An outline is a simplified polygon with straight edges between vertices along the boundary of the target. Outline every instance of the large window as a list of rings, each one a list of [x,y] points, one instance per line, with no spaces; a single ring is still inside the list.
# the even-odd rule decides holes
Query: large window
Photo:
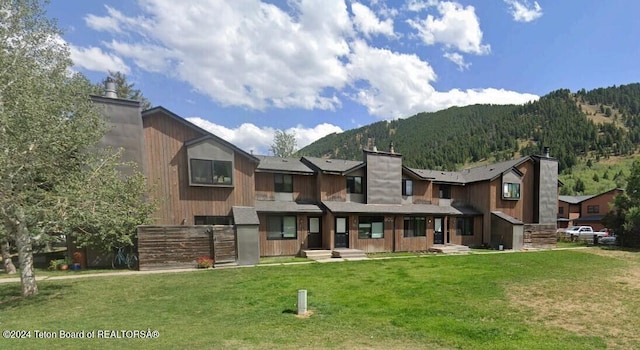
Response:
[[[267,216],[267,240],[273,240],[297,239],[297,235],[296,216]]]
[[[426,236],[426,217],[404,217],[404,237],[422,237]]]
[[[590,214],[598,214],[599,212],[599,205],[588,205],[587,208],[587,213]]]
[[[233,225],[233,221],[232,217],[224,216],[195,216],[194,219],[194,224],[197,225]]]
[[[207,160],[199,159],[190,159],[191,181],[192,184],[219,185],[232,185],[232,162],[230,161]]]
[[[380,217],[376,216],[372,217],[366,216],[360,216],[358,224],[358,238],[363,239],[373,238],[375,239],[380,238],[384,238],[384,217]]]
[[[440,184],[439,187],[439,198],[444,199],[450,199],[451,197],[451,187],[450,185]]]
[[[274,178],[275,192],[279,192],[292,193],[293,191],[293,176],[288,174],[274,174]]]
[[[505,182],[504,184],[503,182],[503,199],[516,200],[520,198],[520,184],[518,183],[509,183]]]
[[[412,180],[408,179],[403,179],[402,182],[402,195],[405,196],[412,196],[413,194],[413,184]]]
[[[363,194],[362,177],[360,176],[348,176],[347,179],[347,193],[359,194]]]
[[[471,217],[460,217],[456,219],[456,231],[457,235],[464,236],[473,236],[473,218]]]

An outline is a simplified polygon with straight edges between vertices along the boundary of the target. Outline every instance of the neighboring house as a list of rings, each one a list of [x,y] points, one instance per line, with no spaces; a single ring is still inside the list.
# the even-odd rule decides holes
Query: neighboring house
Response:
[[[408,168],[402,164],[402,156],[392,151],[363,150],[363,161],[318,158],[314,157],[286,158],[253,155],[187,121],[163,107],[156,107],[140,113],[141,124],[133,120],[128,123],[142,129],[134,135],[143,135],[143,142],[137,153],[141,157],[151,190],[150,197],[158,201],[155,225],[236,225],[243,225],[243,235],[252,235],[246,228],[256,223],[254,219],[247,221],[244,217],[258,217],[259,251],[261,256],[297,255],[308,249],[326,249],[353,248],[369,252],[424,251],[441,244],[457,244],[469,246],[492,246],[519,249],[525,246],[544,246],[555,242],[557,200],[557,161],[549,156],[534,156],[452,172]],[[122,104],[122,100],[114,98],[100,98],[95,101],[106,106]],[[111,134],[122,132],[118,127]]]
[[[617,188],[609,191],[593,195],[571,196],[558,196],[558,207],[557,222],[558,228],[566,228],[572,226],[592,226],[595,232],[606,227],[602,221],[605,215],[611,210],[610,207],[613,204],[615,196],[624,192],[623,189]]]

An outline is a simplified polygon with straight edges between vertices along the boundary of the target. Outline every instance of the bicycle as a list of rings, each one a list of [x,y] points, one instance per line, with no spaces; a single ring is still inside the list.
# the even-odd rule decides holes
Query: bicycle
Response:
[[[115,255],[112,261],[112,268],[121,268],[126,267],[131,270],[137,270],[138,264],[138,258],[136,254],[132,252],[125,252],[126,247],[118,247]]]

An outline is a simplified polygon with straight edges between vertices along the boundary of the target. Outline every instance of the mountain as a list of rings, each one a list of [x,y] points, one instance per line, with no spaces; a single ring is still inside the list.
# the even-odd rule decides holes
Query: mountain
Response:
[[[577,163],[579,158],[598,160],[609,157],[634,154],[640,143],[640,83],[587,90],[583,89],[574,93],[566,89],[554,91],[533,102],[522,105],[475,105],[463,107],[455,107],[432,113],[421,113],[405,119],[378,122],[338,134],[330,134],[298,151],[299,155],[361,160],[363,148],[370,149],[374,146],[386,152],[393,141],[395,152],[403,154],[405,166],[420,168],[454,170],[471,163],[505,160],[525,155],[541,154],[544,147],[550,147],[552,155],[558,159],[560,171],[569,169]]]

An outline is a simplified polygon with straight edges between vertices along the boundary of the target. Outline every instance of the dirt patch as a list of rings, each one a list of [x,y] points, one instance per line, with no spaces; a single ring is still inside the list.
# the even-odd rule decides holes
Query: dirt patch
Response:
[[[546,327],[559,328],[584,336],[595,336],[602,337],[609,347],[622,348],[634,348],[640,344],[640,334],[636,331],[640,321],[639,309],[636,305],[640,286],[640,263],[634,264],[627,268],[612,269],[607,275],[589,277],[579,280],[548,280],[542,283],[514,285],[507,288],[507,295],[511,303],[517,307],[527,309],[532,313],[527,322],[538,324],[542,324]],[[638,253],[621,251],[589,249],[589,253],[624,259],[630,255],[637,259]]]

